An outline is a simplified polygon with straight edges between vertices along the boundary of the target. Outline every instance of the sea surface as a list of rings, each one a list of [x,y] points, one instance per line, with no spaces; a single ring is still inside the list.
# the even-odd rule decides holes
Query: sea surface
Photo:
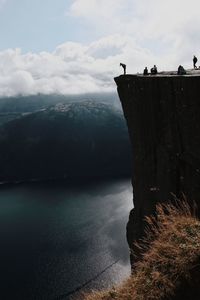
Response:
[[[129,212],[132,207],[132,189],[130,179],[111,181],[69,184],[63,183],[25,184],[0,187],[0,299],[19,300],[43,300],[70,299],[70,295],[79,295],[75,291],[112,286],[127,277],[130,273],[129,253],[126,238],[126,226]]]

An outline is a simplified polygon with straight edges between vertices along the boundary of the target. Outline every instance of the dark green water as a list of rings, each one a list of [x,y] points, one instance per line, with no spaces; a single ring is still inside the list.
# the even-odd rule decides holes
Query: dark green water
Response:
[[[27,300],[49,300],[70,292],[99,274],[100,276],[90,283],[86,288],[102,288],[120,281],[130,273],[129,256],[126,240],[125,231],[128,215],[132,205],[132,190],[130,180],[118,180],[88,184],[36,184],[1,187],[0,192],[0,269],[1,281],[0,299]],[[119,261],[111,267],[106,269],[110,265],[116,261]],[[70,299],[66,295],[63,299]]]

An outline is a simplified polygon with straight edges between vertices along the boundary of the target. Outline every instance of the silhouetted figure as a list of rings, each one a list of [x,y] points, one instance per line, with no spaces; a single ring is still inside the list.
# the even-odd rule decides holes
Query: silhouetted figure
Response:
[[[148,70],[146,66],[143,72],[143,75],[148,75],[148,73],[149,75]]]
[[[157,68],[155,64],[151,69],[151,73],[152,75],[156,75],[157,73]]]
[[[196,56],[194,55],[193,59],[193,63],[194,69],[198,69],[197,68],[196,64],[198,60]]]
[[[126,75],[126,65],[122,63],[120,63],[120,65],[123,69],[124,71],[124,75]]]
[[[182,65],[179,65],[177,73],[177,75],[185,75],[186,73],[186,71]]]

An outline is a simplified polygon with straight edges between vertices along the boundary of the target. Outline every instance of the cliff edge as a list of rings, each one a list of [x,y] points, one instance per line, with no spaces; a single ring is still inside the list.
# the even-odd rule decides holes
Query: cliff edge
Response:
[[[131,211],[129,221],[127,227],[127,237],[130,248],[133,249],[133,242],[143,236],[145,223],[143,218],[155,212],[155,207],[158,202],[164,202],[173,201],[174,198],[173,193],[179,198],[183,192],[191,203],[196,202],[198,208],[200,203],[200,76],[199,71],[191,71],[185,76],[178,76],[173,72],[164,72],[155,76],[129,75],[122,75],[115,78],[122,106],[127,123],[132,146],[133,168],[132,176],[134,209]]]

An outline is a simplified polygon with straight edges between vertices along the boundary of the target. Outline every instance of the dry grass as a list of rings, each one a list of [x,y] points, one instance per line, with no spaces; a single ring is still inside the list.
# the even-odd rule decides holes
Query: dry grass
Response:
[[[193,216],[186,202],[182,203],[179,202],[177,206],[169,205],[157,205],[157,217],[147,218],[148,226],[147,233],[147,237],[139,247],[144,251],[143,259],[137,263],[134,274],[121,285],[109,291],[98,292],[94,292],[85,296],[84,300],[157,300],[162,299],[167,296],[172,296],[183,279],[188,280],[192,269],[200,257],[200,221]]]

